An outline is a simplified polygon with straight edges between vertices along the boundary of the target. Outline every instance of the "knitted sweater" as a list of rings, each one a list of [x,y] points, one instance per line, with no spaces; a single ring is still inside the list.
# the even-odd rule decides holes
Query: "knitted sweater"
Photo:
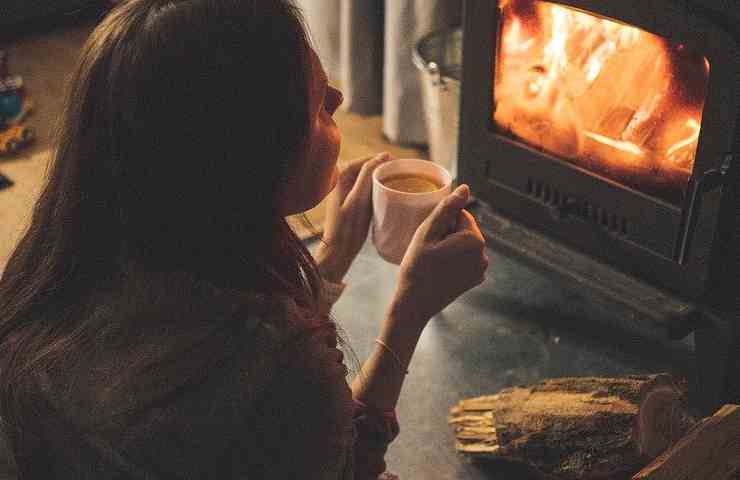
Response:
[[[88,314],[102,316],[101,340],[80,349],[80,354],[62,362],[54,371],[39,373],[38,386],[50,403],[48,412],[35,412],[22,420],[27,427],[13,438],[19,446],[18,478],[143,479],[237,478],[242,479],[358,479],[395,478],[385,472],[384,454],[399,430],[394,412],[378,412],[354,400],[346,378],[348,373],[337,345],[336,327],[328,318],[329,309],[340,293],[343,285],[329,284],[321,318],[312,318],[289,297],[276,297],[270,300],[238,292],[227,292],[193,282],[189,276],[167,274],[136,277],[94,303]],[[183,345],[175,362],[147,363],[161,355],[162,345]],[[173,379],[179,380],[177,388],[168,391]]]

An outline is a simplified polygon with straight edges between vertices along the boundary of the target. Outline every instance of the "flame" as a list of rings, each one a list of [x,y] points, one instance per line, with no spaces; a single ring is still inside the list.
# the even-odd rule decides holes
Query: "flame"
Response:
[[[669,185],[673,189],[672,200],[681,195],[691,173],[700,136],[702,114],[710,67],[708,59],[683,45],[671,44],[665,39],[634,27],[571,8],[540,0],[501,0],[501,40],[496,66],[494,92],[494,121],[500,130],[528,143],[618,181],[649,191],[652,185]]]
[[[521,23],[518,19],[514,18],[512,22],[511,28],[508,29],[504,42],[505,44],[510,45],[512,50],[516,50],[517,53],[525,53],[534,43],[535,38],[530,38],[526,40],[520,40],[520,36],[522,35],[522,31]]]
[[[689,146],[698,141],[699,134],[700,130],[700,125],[695,119],[691,118],[686,121],[685,125],[693,130],[693,133],[687,138],[678,142],[670,147],[665,154],[669,157],[677,151],[682,148]]]
[[[614,140],[608,137],[591,132],[583,132],[586,136],[604,144],[615,148],[621,151],[633,154],[638,156],[644,154],[643,150],[641,150],[638,146],[634,144],[629,142],[621,141]]]

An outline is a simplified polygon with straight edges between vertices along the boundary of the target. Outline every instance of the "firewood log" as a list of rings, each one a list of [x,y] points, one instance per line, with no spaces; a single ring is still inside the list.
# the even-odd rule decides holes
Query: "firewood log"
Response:
[[[633,435],[637,442],[640,453],[646,457],[652,459],[664,452],[668,447],[683,437],[699,420],[689,413],[685,391],[675,384],[671,376],[662,374],[657,376],[650,382],[646,382],[642,387],[640,393],[640,405],[634,428]]]
[[[740,406],[727,404],[712,416],[700,422],[687,434],[631,479],[635,480],[728,480],[740,478]]]
[[[652,430],[659,430],[663,423],[643,420],[643,430],[638,429],[635,424],[640,408],[641,396],[652,389],[645,387],[656,382],[664,387],[669,384],[681,399],[682,388],[674,384],[669,376],[646,375],[621,378],[601,378],[593,377],[550,379],[531,386],[507,388],[496,394],[466,399],[451,408],[448,422],[454,426],[457,452],[479,458],[502,458],[527,463],[546,474],[565,479],[624,479],[638,471],[653,458],[641,454],[640,438],[651,439],[647,444],[654,451],[665,444],[664,436],[672,438],[676,428],[672,426],[671,435],[657,435]],[[664,397],[656,396],[653,401]]]

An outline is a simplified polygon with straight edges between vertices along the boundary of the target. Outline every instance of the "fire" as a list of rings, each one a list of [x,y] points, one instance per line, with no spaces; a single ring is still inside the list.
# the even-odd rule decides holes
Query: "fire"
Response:
[[[584,135],[594,140],[603,144],[608,145],[624,152],[630,153],[636,156],[642,155],[645,153],[638,146],[632,143],[628,142],[615,140],[608,137],[591,132],[584,132]]]
[[[538,0],[499,0],[502,11],[501,33],[494,83],[494,120],[499,129],[527,143],[630,186],[647,191],[658,184],[663,189],[659,194],[670,200],[680,199],[693,167],[698,142],[709,73],[709,62],[703,55],[638,28],[557,4]]]

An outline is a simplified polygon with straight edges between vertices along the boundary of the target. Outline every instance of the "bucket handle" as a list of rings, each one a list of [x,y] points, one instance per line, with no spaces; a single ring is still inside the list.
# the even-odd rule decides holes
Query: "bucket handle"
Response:
[[[440,86],[443,90],[447,90],[446,82],[443,77],[440,70],[439,66],[436,62],[430,61],[432,62],[428,62],[427,67],[429,73],[431,77],[433,87],[434,86]]]

